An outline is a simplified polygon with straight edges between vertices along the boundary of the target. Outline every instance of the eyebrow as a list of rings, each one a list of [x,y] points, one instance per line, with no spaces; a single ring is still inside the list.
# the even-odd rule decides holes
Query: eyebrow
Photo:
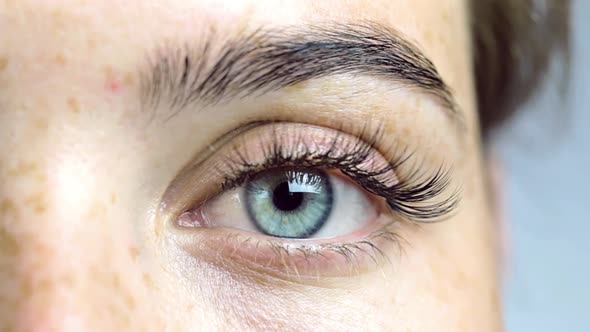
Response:
[[[148,57],[147,66],[141,73],[141,99],[144,106],[157,107],[163,105],[178,111],[195,103],[210,105],[222,102],[229,99],[260,95],[309,80],[340,74],[365,74],[392,80],[410,89],[415,88],[436,98],[453,118],[462,119],[451,90],[441,77],[433,63],[416,46],[394,30],[372,22],[351,24],[330,24],[269,30],[259,29],[247,35],[222,41],[212,34],[193,45],[188,43],[183,45],[173,44],[163,45]]]

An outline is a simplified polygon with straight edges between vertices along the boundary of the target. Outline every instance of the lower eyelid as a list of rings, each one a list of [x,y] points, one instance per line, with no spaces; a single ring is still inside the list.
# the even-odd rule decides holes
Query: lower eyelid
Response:
[[[237,231],[225,228],[201,228],[191,231],[180,230],[175,237],[176,244],[186,252],[197,259],[206,261],[219,267],[229,269],[237,273],[258,275],[260,277],[271,277],[305,283],[329,282],[331,278],[354,276],[373,271],[380,266],[391,262],[392,257],[400,257],[396,253],[402,249],[402,223],[391,220],[391,215],[382,215],[371,229],[365,229],[342,238],[319,241],[315,239],[305,240],[290,240],[278,239],[254,233]]]

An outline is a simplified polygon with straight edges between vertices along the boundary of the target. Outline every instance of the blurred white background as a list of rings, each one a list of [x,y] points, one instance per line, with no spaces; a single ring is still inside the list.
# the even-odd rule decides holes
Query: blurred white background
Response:
[[[572,9],[573,21],[573,64],[570,87],[565,105],[559,101],[554,92],[546,92],[555,87],[554,82],[549,82],[548,88],[505,128],[497,138],[496,146],[504,164],[505,196],[508,240],[505,280],[505,316],[507,332],[534,331],[539,332],[552,331],[590,331],[590,0],[574,0]]]

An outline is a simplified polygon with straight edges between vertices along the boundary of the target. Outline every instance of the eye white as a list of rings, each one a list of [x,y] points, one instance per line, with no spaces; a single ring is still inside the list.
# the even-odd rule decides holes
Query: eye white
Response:
[[[361,188],[335,175],[329,175],[331,183],[333,187],[333,207],[330,215],[322,228],[310,238],[327,238],[347,235],[360,229],[366,224],[377,218],[377,211],[367,195]]]

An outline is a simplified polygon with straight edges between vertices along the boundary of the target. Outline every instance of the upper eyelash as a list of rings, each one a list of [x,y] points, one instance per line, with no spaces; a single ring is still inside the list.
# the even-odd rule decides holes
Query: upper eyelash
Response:
[[[365,136],[366,128],[363,129],[355,141],[344,143],[341,135],[336,135],[330,143],[331,147],[326,151],[320,154],[316,153],[312,146],[307,145],[301,136],[294,138],[296,143],[291,145],[299,148],[303,147],[303,152],[287,148],[279,143],[278,134],[273,132],[274,139],[270,142],[260,141],[260,148],[264,151],[265,159],[263,163],[253,164],[245,154],[235,148],[225,160],[224,164],[230,171],[221,172],[225,177],[221,187],[222,191],[235,188],[243,184],[255,175],[265,170],[281,167],[319,167],[329,169],[337,169],[352,179],[367,191],[384,198],[392,211],[414,222],[427,223],[438,221],[444,219],[454,211],[460,202],[460,191],[456,190],[449,195],[438,201],[432,199],[440,196],[446,192],[451,182],[451,173],[448,168],[440,167],[432,175],[424,177],[420,163],[406,178],[398,178],[398,182],[391,184],[387,184],[379,180],[379,176],[391,171],[397,174],[396,170],[414,156],[405,149],[390,160],[387,165],[370,171],[360,169],[356,167],[366,160],[368,156],[382,138],[383,132],[380,128],[369,135],[367,140],[361,139]],[[346,144],[345,148],[339,147],[346,152],[337,154],[335,148],[342,144]]]

